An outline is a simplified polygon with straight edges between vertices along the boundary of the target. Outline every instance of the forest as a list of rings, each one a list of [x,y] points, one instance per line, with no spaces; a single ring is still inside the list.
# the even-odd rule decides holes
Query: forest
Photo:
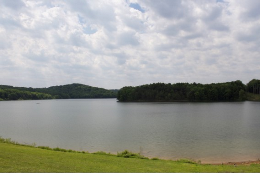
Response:
[[[0,100],[31,100],[50,99],[66,99],[87,98],[116,98],[117,92],[117,90],[108,90],[104,89],[81,84],[77,84],[73,83],[75,84],[62,85],[58,86],[53,86],[46,88],[36,88],[16,87],[5,85],[0,85]]]
[[[247,100],[247,93],[260,94],[260,80],[252,79],[247,85],[243,84],[240,80],[230,82],[222,83],[203,84],[197,83],[178,83],[174,84],[156,83],[143,85],[135,87],[129,86],[121,88],[118,92],[117,97],[118,101],[122,102],[143,101],[164,101],[168,102],[173,101],[213,101],[211,102],[218,101],[243,101]]]
[[[239,80],[230,82],[222,83],[203,84],[197,83],[177,83],[173,84],[157,83],[143,85],[135,87],[129,86],[124,87],[119,90],[109,90],[76,83],[64,85],[57,86],[53,86],[46,88],[35,88],[17,87],[5,85],[0,85],[0,100],[31,100],[54,99],[72,99],[95,98],[117,98],[119,102],[146,101],[164,101],[168,102],[175,101],[238,101],[251,100],[260,101],[260,80],[254,79],[245,85]],[[255,97],[256,93],[259,96]]]

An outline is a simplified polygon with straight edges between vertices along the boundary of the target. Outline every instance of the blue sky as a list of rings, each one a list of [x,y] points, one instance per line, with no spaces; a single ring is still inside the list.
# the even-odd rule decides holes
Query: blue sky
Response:
[[[143,13],[146,11],[143,9],[142,8],[138,3],[130,3],[129,6],[130,7],[135,9]]]
[[[201,0],[197,1],[179,0],[131,0],[123,1],[113,0],[109,1],[99,0],[92,1],[88,0],[79,0],[75,1],[67,0],[0,0],[0,84],[30,87],[46,87],[74,83],[78,83],[110,89],[160,82],[169,83],[185,82],[212,83],[240,80],[244,83],[248,83],[253,78],[259,78],[260,72],[260,17],[260,0]]]

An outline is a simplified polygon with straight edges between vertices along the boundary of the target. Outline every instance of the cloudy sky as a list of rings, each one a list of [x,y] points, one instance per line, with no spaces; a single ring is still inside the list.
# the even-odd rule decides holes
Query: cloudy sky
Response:
[[[186,82],[209,83],[225,82],[239,80],[246,84],[253,78],[260,78],[260,0],[145,0],[0,0],[0,84],[30,87],[46,87],[74,83],[78,83],[110,89],[118,89],[124,86],[135,86],[145,84],[161,82],[168,83]]]

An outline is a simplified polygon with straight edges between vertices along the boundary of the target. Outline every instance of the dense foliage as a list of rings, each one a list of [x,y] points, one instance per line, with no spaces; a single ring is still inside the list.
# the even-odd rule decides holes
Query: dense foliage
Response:
[[[250,81],[247,85],[247,91],[251,93],[260,94],[260,80],[254,79]]]
[[[247,87],[241,81],[237,80],[237,81],[222,83],[205,84],[191,83],[193,84],[185,83],[168,84],[160,83],[156,83],[134,87],[124,87],[118,91],[117,99],[120,101],[234,101],[245,100],[246,96],[245,92]]]
[[[203,84],[195,83],[181,83],[171,84],[157,83],[149,84],[135,87],[127,86],[129,87],[124,87],[118,91],[119,90],[107,90],[102,88],[92,87],[87,85],[79,84],[71,84],[58,86],[54,86],[47,88],[34,88],[16,87],[5,85],[0,85],[0,100],[27,100],[48,99],[93,98],[116,98],[120,101],[124,102],[125,101],[240,101],[248,99],[249,94],[247,92],[254,94],[260,94],[260,80],[253,79],[246,86],[239,80],[230,82],[222,83]],[[250,95],[251,100],[258,100],[254,95]]]
[[[42,93],[36,92],[25,91],[16,89],[6,88],[0,88],[0,100],[31,100],[48,99],[52,99],[53,97],[49,94]]]
[[[87,85],[79,84],[68,84],[70,85],[54,86],[47,88],[42,88],[34,89],[37,91],[50,94],[54,96],[55,96],[55,98],[63,99],[74,98],[116,98],[116,92],[111,90],[107,90],[102,88],[92,87]]]
[[[0,100],[21,100],[52,99],[56,98],[54,99],[85,98],[116,98],[117,91],[115,90],[107,90],[102,88],[92,87],[87,85],[79,84],[67,84],[69,85],[54,86],[47,88],[34,88],[16,87],[4,85],[0,85]]]

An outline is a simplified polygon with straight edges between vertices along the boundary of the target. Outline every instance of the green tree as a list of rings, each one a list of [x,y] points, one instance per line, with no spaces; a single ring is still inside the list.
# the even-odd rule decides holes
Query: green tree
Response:
[[[260,80],[254,79],[250,81],[246,86],[246,90],[251,93],[256,93],[258,91],[259,94],[260,92]]]
[[[246,95],[245,91],[241,89],[239,92],[239,100],[244,101],[246,100]]]

